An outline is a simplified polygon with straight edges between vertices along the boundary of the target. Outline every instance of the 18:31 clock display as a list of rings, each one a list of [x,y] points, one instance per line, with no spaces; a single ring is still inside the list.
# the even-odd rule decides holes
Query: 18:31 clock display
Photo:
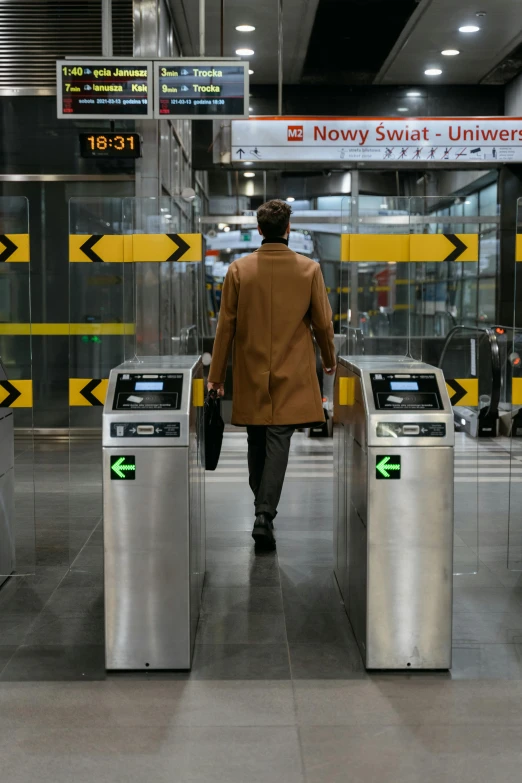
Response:
[[[80,133],[80,150],[82,158],[119,158],[132,159],[141,157],[141,139],[139,134],[135,133]]]

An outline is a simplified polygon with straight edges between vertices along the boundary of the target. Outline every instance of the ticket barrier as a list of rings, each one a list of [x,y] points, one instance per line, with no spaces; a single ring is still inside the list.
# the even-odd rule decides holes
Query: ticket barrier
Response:
[[[0,408],[0,586],[15,571],[16,563],[14,523],[14,422],[13,411],[8,408]],[[2,363],[0,360],[0,381],[8,380]]]
[[[103,417],[104,556],[106,655],[106,669],[113,670],[190,669],[199,614],[205,569],[205,528],[203,434],[203,368],[200,358],[187,356],[170,357],[147,357],[120,365],[111,371]]]
[[[334,522],[334,540],[335,574],[366,669],[447,669],[451,668],[454,480],[454,438],[453,415],[443,375],[438,368],[402,357],[363,357],[340,357],[335,385],[334,445],[336,497],[336,518]]]

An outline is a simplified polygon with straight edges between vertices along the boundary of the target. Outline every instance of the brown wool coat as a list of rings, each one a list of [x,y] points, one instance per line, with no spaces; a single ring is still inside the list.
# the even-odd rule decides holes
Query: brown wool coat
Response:
[[[312,330],[320,349],[324,365],[329,368],[336,362],[333,336],[332,313],[319,264],[304,256],[297,254],[281,243],[266,243],[257,251],[231,264],[223,286],[221,306],[209,377],[209,382],[224,383],[229,353],[233,342],[233,400],[232,423],[236,425],[295,425],[323,421],[324,417],[318,380]]]

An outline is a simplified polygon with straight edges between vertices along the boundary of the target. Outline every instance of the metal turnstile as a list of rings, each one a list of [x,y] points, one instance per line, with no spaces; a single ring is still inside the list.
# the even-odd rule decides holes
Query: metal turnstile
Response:
[[[451,667],[454,478],[454,434],[452,410],[441,369],[400,357],[363,357],[340,357],[335,385],[335,434],[336,518],[334,522],[335,573],[366,669],[447,669]]]
[[[13,411],[7,408],[0,408],[0,586],[14,572],[16,563],[15,554],[14,508],[14,440]],[[0,372],[0,376],[4,374],[2,380],[6,379],[5,373]]]
[[[111,371],[103,417],[103,460],[106,666],[108,670],[172,669],[190,669],[205,571],[205,525],[203,435],[203,367],[199,357],[147,357],[120,365]]]

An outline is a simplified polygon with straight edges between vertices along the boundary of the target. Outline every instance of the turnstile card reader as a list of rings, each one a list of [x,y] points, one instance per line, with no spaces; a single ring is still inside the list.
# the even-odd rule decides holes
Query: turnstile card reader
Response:
[[[109,670],[172,669],[190,669],[205,569],[205,524],[203,436],[203,408],[194,403],[202,396],[193,394],[194,384],[203,384],[203,368],[199,357],[147,357],[120,365],[111,371],[103,417],[103,456],[106,665]]]
[[[453,414],[442,372],[437,368],[401,357],[363,357],[339,358],[335,395],[335,443],[336,509],[334,554],[336,576],[365,665],[369,669],[447,669],[451,667],[453,545],[453,466],[454,439]]]

